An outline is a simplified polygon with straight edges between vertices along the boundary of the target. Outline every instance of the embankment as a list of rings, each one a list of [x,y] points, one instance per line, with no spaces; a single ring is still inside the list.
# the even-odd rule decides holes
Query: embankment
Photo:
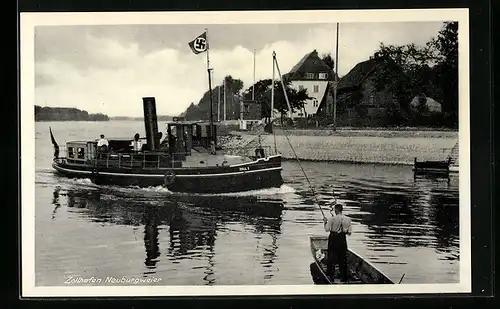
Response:
[[[381,130],[375,129],[359,130],[338,130],[334,132],[330,130],[287,130],[285,134],[283,130],[276,129],[275,135],[261,135],[261,141],[262,145],[274,148],[275,143],[278,151],[282,154],[284,159],[295,159],[295,153],[299,159],[306,161],[324,161],[364,163],[401,164],[412,165],[415,157],[419,160],[446,160],[452,149],[458,141],[458,131],[439,131],[423,130],[419,131],[405,130]],[[252,147],[256,146],[249,143],[258,138],[254,133],[232,132],[230,134],[220,137],[220,145],[224,147],[238,148],[247,145]]]

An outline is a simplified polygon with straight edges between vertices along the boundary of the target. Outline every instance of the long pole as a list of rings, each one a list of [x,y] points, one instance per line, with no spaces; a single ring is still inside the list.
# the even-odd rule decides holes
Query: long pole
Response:
[[[335,65],[335,71],[334,98],[334,105],[333,112],[334,124],[333,128],[335,132],[337,124],[336,117],[336,112],[337,98],[338,78],[338,55],[339,27],[339,23],[337,23],[336,36],[336,46]]]
[[[217,115],[217,119],[219,123],[220,121],[220,86],[217,87],[218,91],[218,99],[217,110],[218,108]]]
[[[278,72],[279,77],[282,87],[284,95],[288,107],[289,113],[290,120],[293,121],[293,115],[292,108],[289,101],[286,91],[285,85],[283,81],[281,73],[279,67],[276,57],[276,54],[274,54],[274,62],[276,66],[276,68]]]
[[[223,115],[224,121],[226,121],[226,80],[224,76],[223,85],[223,106],[224,110]]]
[[[275,58],[276,54],[273,50],[273,59],[272,57],[273,64],[272,75],[271,94],[271,104],[270,119],[271,123],[274,119],[274,91],[275,73]]]
[[[208,76],[209,92],[210,106],[209,110],[210,114],[209,116],[210,124],[210,139],[215,142],[214,138],[213,117],[213,109],[211,81],[211,73],[209,55],[209,46],[208,44],[206,53],[207,57],[207,68]],[[206,30],[206,34],[207,42],[209,42],[208,37],[208,29],[204,29]]]

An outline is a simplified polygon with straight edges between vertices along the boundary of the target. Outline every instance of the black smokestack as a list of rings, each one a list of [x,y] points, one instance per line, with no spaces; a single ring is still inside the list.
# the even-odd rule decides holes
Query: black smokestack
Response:
[[[160,139],[159,141],[157,119],[155,97],[143,97],[143,101],[144,119],[148,150],[153,151],[159,149]]]

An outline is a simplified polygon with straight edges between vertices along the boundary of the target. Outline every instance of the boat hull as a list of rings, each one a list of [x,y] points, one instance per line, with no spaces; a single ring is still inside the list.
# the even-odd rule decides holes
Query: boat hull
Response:
[[[349,277],[347,284],[393,284],[395,283],[373,265],[364,259],[358,254],[351,249],[348,249],[347,254],[347,265]],[[331,277],[326,274],[326,267],[325,258],[318,258],[317,253],[319,249],[326,258],[328,241],[328,237],[317,236],[310,238],[310,248],[315,262],[310,265],[311,274],[315,283],[318,284],[336,284],[340,283],[337,277]]]
[[[69,164],[63,159],[54,160],[53,167],[59,175],[72,178],[89,178],[94,184],[103,185],[136,186],[143,187],[162,186],[173,192],[206,193],[228,193],[279,187],[284,183],[281,174],[281,156],[274,156],[246,163],[229,166],[223,166],[196,168],[130,168],[102,167],[96,168],[88,164]]]

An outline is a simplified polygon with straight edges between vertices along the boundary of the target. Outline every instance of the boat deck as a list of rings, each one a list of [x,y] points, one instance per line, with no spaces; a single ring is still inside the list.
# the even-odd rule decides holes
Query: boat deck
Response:
[[[327,282],[319,282],[322,281],[320,277],[326,275],[327,267],[326,262],[326,258],[321,259],[316,261],[318,263],[311,263],[311,272],[315,278],[318,283],[329,284],[365,284],[352,268],[348,267],[348,282],[346,283],[341,282],[338,266],[337,265],[335,269],[334,276],[328,276]],[[326,250],[322,250],[322,254],[326,256]],[[317,275],[314,275],[315,272],[322,272],[323,274],[318,273]],[[321,266],[321,271],[317,268]]]
[[[348,282],[344,284],[393,284],[392,280],[389,278],[373,265],[351,249],[348,249],[347,254]],[[326,275],[326,261],[328,242],[328,237],[322,236],[314,236],[310,238],[311,252],[315,262],[310,266],[313,279],[317,284],[340,284],[340,281],[338,267],[336,267],[334,276],[332,277]]]
[[[219,166],[228,166],[238,164],[253,162],[251,158],[243,156],[236,156],[226,155],[222,153],[218,153],[214,155],[207,153],[200,152],[196,151],[192,151],[190,156],[186,156],[185,160],[182,163],[183,167],[196,167]]]

